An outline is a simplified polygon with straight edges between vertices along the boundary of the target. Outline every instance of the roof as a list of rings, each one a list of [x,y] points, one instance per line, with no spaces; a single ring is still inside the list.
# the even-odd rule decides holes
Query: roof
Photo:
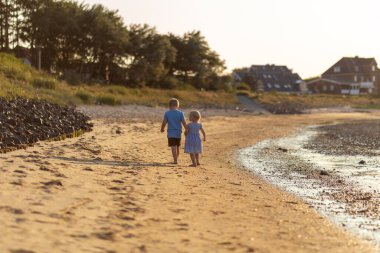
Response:
[[[334,69],[335,67],[339,67],[341,68],[339,72],[340,73],[364,73],[368,72],[369,68],[368,67],[372,66],[374,63],[376,67],[377,66],[377,62],[376,62],[375,58],[362,58],[357,56],[355,57],[344,57],[341,59],[331,67],[325,72],[324,71],[323,75],[335,74]]]
[[[291,71],[287,66],[283,65],[272,65],[269,64],[265,65],[253,65],[251,66],[251,70],[260,71],[274,71],[278,72],[285,71]]]
[[[301,77],[286,66],[282,65],[272,65],[266,64],[268,65],[252,65],[249,71],[251,75],[255,77],[256,79],[261,81],[264,86],[264,90],[270,90],[274,89],[280,91],[295,92],[299,91],[300,87],[299,85],[301,80]]]
[[[291,69],[290,70],[287,66],[269,65],[252,65],[250,69],[250,73],[252,74],[258,79],[265,81],[272,79],[272,81],[295,82],[302,80],[300,76],[296,73],[293,73]]]
[[[30,49],[26,47],[21,46],[17,46],[12,50],[13,52],[16,56],[16,57],[21,58],[31,58],[31,56],[32,54]]]

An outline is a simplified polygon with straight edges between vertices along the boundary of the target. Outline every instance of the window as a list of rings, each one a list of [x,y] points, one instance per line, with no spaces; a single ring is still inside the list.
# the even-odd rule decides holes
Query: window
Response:
[[[376,70],[376,66],[374,64],[372,67],[372,71],[375,72]]]
[[[278,84],[275,84],[275,87],[278,89],[282,87]]]
[[[376,82],[376,76],[373,76],[372,81],[375,82]]]
[[[340,66],[336,66],[335,68],[334,66],[334,73],[340,73],[341,71],[341,67]]]
[[[356,74],[354,77],[354,82],[357,82],[358,80],[358,76]]]
[[[269,73],[267,76],[268,78],[272,78],[272,77]]]
[[[335,90],[335,86],[333,85],[331,85],[330,88],[331,91],[334,91]]]
[[[272,88],[272,86],[269,82],[267,85],[268,88]]]
[[[267,75],[265,74],[263,74],[264,79],[268,78],[267,77]]]
[[[359,66],[355,66],[355,72],[359,72]]]
[[[323,87],[323,91],[327,91],[327,86],[325,84]]]

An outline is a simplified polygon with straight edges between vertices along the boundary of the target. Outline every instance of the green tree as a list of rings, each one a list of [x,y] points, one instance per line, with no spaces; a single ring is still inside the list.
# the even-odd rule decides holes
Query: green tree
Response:
[[[223,73],[225,69],[224,61],[222,61],[217,53],[211,49],[205,37],[198,31],[188,33],[181,37],[171,34],[169,37],[173,46],[176,48],[177,52],[176,61],[171,66],[171,75],[176,76],[185,82],[189,82],[198,88],[210,89],[210,80]]]
[[[17,46],[22,45],[30,48],[33,64],[37,66],[37,50],[42,47],[42,67],[47,71],[54,72],[67,80],[87,81],[91,78],[101,82],[105,81],[133,86],[143,86],[167,88],[179,88],[191,85],[197,88],[214,90],[224,88],[226,83],[230,82],[228,76],[223,76],[224,63],[216,52],[211,49],[204,36],[198,31],[191,32],[181,36],[159,34],[155,28],[145,25],[134,25],[126,26],[117,11],[112,11],[101,5],[89,5],[70,0],[0,0],[0,50],[12,52]]]
[[[107,68],[116,65],[123,65],[127,55],[127,50],[129,42],[128,33],[127,29],[124,24],[122,19],[116,11],[111,11],[100,5],[94,5],[85,12],[85,24],[82,28],[85,35],[84,41],[84,45],[82,48],[82,54],[87,52],[87,57],[86,61],[90,62],[92,66],[92,74],[100,78],[103,76]]]
[[[155,87],[159,86],[160,81],[168,75],[169,71],[167,67],[175,62],[176,56],[176,49],[172,46],[168,37],[163,35],[158,34],[156,30],[146,25],[131,25],[129,28],[130,46],[128,51],[129,55],[128,78],[131,83],[138,86],[143,86],[145,85]]]
[[[0,51],[9,51],[17,45],[19,41],[19,32],[18,34],[19,28],[19,7],[14,1],[10,0],[0,0]]]

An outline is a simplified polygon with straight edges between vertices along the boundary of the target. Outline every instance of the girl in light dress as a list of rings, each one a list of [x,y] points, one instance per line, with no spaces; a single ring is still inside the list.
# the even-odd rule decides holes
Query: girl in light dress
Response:
[[[189,167],[196,167],[200,165],[200,153],[201,155],[203,149],[202,144],[202,140],[200,136],[200,132],[202,133],[203,137],[203,141],[206,141],[206,134],[203,128],[201,122],[200,124],[201,115],[199,111],[192,111],[190,114],[190,122],[187,126],[185,133],[186,138],[185,143],[185,153],[191,154],[190,155],[190,156],[192,163]]]

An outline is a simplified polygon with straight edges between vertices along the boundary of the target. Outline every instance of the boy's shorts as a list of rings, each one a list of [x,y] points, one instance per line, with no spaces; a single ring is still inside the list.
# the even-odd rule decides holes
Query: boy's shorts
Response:
[[[181,138],[168,138],[168,146],[171,147],[177,146],[181,146]]]

